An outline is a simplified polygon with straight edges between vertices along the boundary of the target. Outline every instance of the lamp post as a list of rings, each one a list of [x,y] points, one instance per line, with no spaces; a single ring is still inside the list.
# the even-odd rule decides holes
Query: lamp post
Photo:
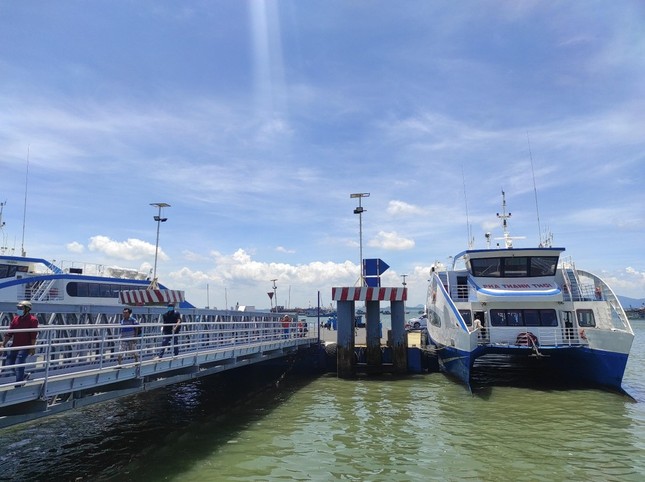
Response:
[[[273,287],[272,285],[273,293],[273,297],[275,304],[275,310],[276,314],[278,312],[277,297],[277,287],[276,283],[277,279],[272,279]]]
[[[360,286],[365,286],[364,279],[363,261],[362,244],[362,213],[366,210],[362,207],[361,202],[363,197],[369,197],[371,193],[354,193],[350,194],[350,198],[358,198],[358,207],[354,209],[354,214],[359,214],[359,241],[360,259],[359,263],[360,269]]]
[[[155,250],[155,255],[153,273],[153,278],[151,283],[151,287],[156,288],[157,286],[157,278],[156,274],[158,254],[159,240],[160,224],[167,221],[167,218],[161,216],[162,209],[166,207],[170,207],[170,205],[166,203],[160,202],[162,203],[150,203],[151,206],[156,206],[158,209],[158,214],[153,218],[157,223],[156,243]]]

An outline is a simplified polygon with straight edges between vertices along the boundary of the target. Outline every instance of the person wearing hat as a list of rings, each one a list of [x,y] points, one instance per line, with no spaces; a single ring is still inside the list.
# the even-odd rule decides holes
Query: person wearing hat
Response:
[[[163,339],[160,351],[157,358],[163,357],[165,350],[170,344],[172,341],[175,356],[179,355],[178,336],[181,326],[181,315],[175,309],[175,307],[173,303],[167,305],[167,311],[163,315],[163,326],[162,331],[163,335]]]
[[[5,334],[2,344],[3,350],[11,338],[12,346],[6,358],[6,365],[11,366],[16,364],[20,365],[24,365],[28,355],[35,355],[35,347],[37,335],[38,321],[36,317],[31,314],[32,303],[28,301],[22,301],[17,304],[17,311],[10,324],[9,329]],[[25,367],[21,366],[14,368],[16,376],[16,383],[25,380]],[[23,330],[26,329],[33,329],[36,331],[21,331],[13,333],[12,330]]]

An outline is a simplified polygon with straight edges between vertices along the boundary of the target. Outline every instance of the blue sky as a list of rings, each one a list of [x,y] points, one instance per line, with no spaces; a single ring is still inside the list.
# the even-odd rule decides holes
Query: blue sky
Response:
[[[187,298],[198,306],[252,305],[268,308],[272,279],[276,279],[279,305],[314,306],[318,290],[325,306],[331,302],[331,286],[353,286],[359,275],[359,220],[350,193],[370,192],[363,202],[363,257],[382,259],[390,265],[382,284],[397,287],[406,273],[410,304],[424,303],[430,266],[466,248],[471,231],[476,249],[485,247],[484,232],[500,237],[501,190],[506,192],[512,235],[526,237],[515,242],[515,247],[533,247],[547,231],[579,266],[605,278],[619,295],[645,298],[645,29],[645,4],[640,1],[405,1],[38,1],[16,2],[0,0],[0,201],[4,202],[2,245],[21,252],[27,158],[29,167],[24,246],[30,256],[151,270],[154,260],[157,212],[149,203],[166,202],[157,272],[162,283],[187,292]]]

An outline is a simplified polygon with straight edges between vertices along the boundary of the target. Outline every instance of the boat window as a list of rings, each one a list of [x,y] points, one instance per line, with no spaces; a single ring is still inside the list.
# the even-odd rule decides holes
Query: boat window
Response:
[[[558,257],[554,256],[552,257],[530,257],[530,276],[554,276],[555,274],[558,262]]]
[[[593,311],[586,309],[576,310],[577,316],[579,327],[596,327]]]
[[[543,309],[539,310],[540,320],[540,324],[543,326],[558,326],[558,322],[557,317],[555,310],[551,309]]]
[[[558,326],[557,316],[555,310],[551,309],[510,309],[508,310],[491,310],[491,326]],[[581,325],[579,326],[596,326],[594,325]],[[589,310],[580,310],[583,311],[591,311]],[[593,318],[593,313],[590,314]]]
[[[491,320],[491,326],[507,326],[506,315],[506,314],[505,310],[491,310],[490,314]]]
[[[507,322],[508,326],[521,326],[524,324],[523,321],[522,311],[520,310],[508,310],[507,313]]]
[[[524,310],[524,322],[525,326],[540,326],[540,318],[539,311],[535,309]]]
[[[508,277],[528,277],[528,258],[524,257],[512,258],[503,258],[503,276]]]
[[[97,284],[88,284],[88,296],[93,297],[99,297],[100,295],[100,286]]]
[[[67,295],[73,297],[89,297],[112,298],[118,298],[120,291],[125,291],[135,289],[132,285],[122,284],[93,283],[81,282],[69,282],[66,287]]]
[[[99,296],[102,297],[107,298],[112,297],[112,290],[110,285],[108,284],[100,284],[99,287]]]
[[[459,312],[467,326],[472,326],[471,311],[469,310],[459,310]]]
[[[81,297],[88,297],[89,295],[89,287],[88,283],[74,283],[77,285],[77,289],[76,296]]]
[[[532,277],[555,276],[558,260],[558,256],[535,256],[533,257],[512,257],[490,258],[476,258],[470,259],[470,271],[473,276],[484,277]]]
[[[17,272],[28,272],[28,266],[21,266],[2,264],[0,267],[0,278],[14,277]]]
[[[477,259],[471,259],[470,262],[472,269],[472,273],[474,276],[497,277],[501,276],[500,263],[500,258],[481,258]]]
[[[439,327],[441,326],[441,320],[439,316],[433,311],[429,310],[428,313],[428,321],[433,325]]]

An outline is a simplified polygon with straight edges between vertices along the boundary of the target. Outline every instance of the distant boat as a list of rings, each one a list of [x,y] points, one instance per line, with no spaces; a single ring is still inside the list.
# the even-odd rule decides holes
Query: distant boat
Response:
[[[320,316],[323,317],[330,316],[334,314],[335,314],[335,310],[330,309],[326,309],[321,307],[322,308],[309,308],[305,310],[305,316],[310,317],[316,317]]]
[[[451,268],[438,266],[432,269],[427,303],[429,342],[436,347],[440,368],[470,386],[472,369],[475,362],[484,367],[487,357],[499,359],[500,354],[506,358],[507,366],[529,365],[533,370],[574,383],[578,382],[620,390],[625,369],[634,336],[630,323],[614,292],[601,278],[559,258],[565,248],[545,247],[522,249],[513,248],[512,240],[507,231],[505,198],[502,213],[505,248],[470,249],[455,255]]]

